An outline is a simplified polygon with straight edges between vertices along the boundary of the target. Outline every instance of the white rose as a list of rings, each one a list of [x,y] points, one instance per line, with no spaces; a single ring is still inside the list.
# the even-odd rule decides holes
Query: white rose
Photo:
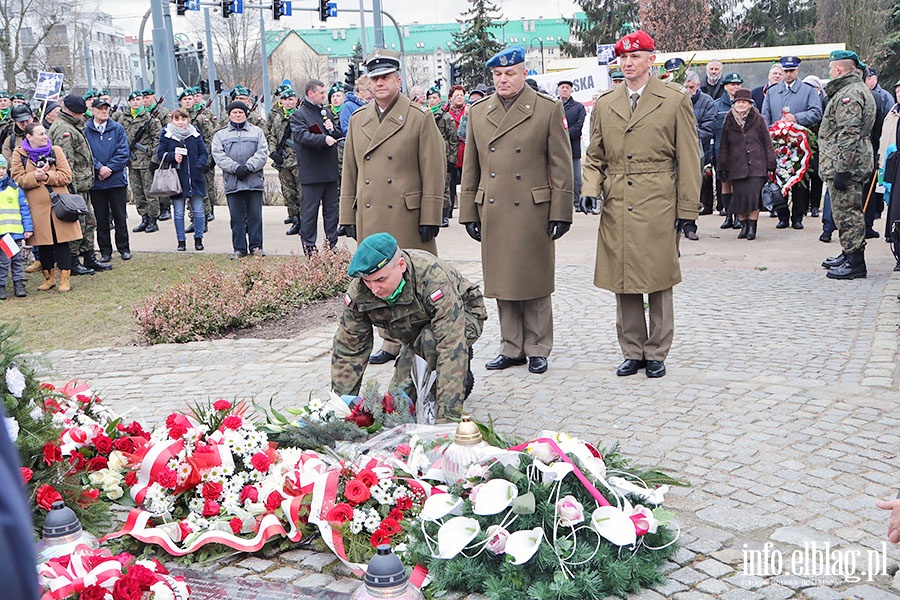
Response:
[[[21,398],[26,386],[25,378],[17,366],[13,365],[6,369],[6,385],[10,393],[17,398]]]

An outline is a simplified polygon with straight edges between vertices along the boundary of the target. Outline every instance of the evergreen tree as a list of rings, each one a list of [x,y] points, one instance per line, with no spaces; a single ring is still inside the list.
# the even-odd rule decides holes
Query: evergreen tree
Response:
[[[470,8],[462,14],[462,18],[456,21],[463,26],[461,31],[452,34],[451,50],[457,54],[457,66],[459,67],[460,81],[468,90],[480,83],[490,84],[490,78],[484,64],[495,54],[503,48],[490,29],[496,25],[501,25],[505,23],[497,23],[499,8],[490,0],[469,0]]]
[[[349,61],[359,69],[364,60],[362,52],[362,46],[361,42],[357,42],[353,48],[353,52]]]
[[[643,30],[653,37],[658,51],[675,52],[703,49],[709,32],[710,22],[710,6],[708,0],[639,0],[639,13]]]
[[[885,56],[880,65],[881,69],[879,76],[879,80],[883,88],[887,89],[889,92],[894,93],[894,85],[900,78],[900,0],[894,0],[891,18],[887,26],[887,34],[885,37]]]
[[[570,40],[561,44],[562,53],[573,57],[594,56],[598,44],[613,44],[624,33],[629,32],[634,29],[638,20],[638,4],[636,0],[576,0],[585,14],[584,19],[565,19],[572,33]]]
[[[816,7],[815,0],[760,0],[747,11],[740,27],[747,34],[747,46],[756,47],[810,44],[814,42],[814,30],[816,22]]]

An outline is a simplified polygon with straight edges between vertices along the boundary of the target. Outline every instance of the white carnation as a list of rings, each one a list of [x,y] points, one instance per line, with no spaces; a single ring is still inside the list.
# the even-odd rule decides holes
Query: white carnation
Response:
[[[25,378],[17,366],[13,365],[6,369],[6,384],[7,388],[12,395],[17,398],[21,398],[26,386]]]

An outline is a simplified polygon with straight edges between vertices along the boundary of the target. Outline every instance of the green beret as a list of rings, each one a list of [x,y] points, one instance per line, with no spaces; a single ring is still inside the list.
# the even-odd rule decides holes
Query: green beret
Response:
[[[247,88],[241,85],[238,85],[233,88],[229,94],[232,100],[238,96],[246,96],[251,97],[251,91]]]
[[[193,95],[193,88],[185,88],[183,91],[178,94],[177,99],[180,100],[187,96]]]
[[[441,90],[438,86],[433,86],[427,90],[426,97],[436,94],[440,96],[441,96]]]
[[[835,50],[830,53],[829,57],[829,61],[844,60],[852,60],[858,68],[864,68],[865,65],[861,62],[857,54],[854,52],[846,50]]]
[[[0,91],[0,98],[4,98],[9,99],[10,97],[7,91]]]
[[[141,90],[134,90],[129,94],[127,98],[130,102],[131,99],[137,98],[141,98],[144,96],[144,92]]]
[[[106,96],[110,95],[110,93],[108,89],[101,89],[99,93],[100,96]]]
[[[16,99],[25,101],[27,99],[25,95],[21,93],[16,93],[11,96],[12,99]]]
[[[370,235],[360,243],[348,267],[348,274],[352,277],[356,277],[373,274],[387,265],[396,253],[398,246],[396,239],[388,233],[383,232]]]
[[[143,94],[144,96],[148,96],[155,95],[155,90],[152,88],[147,88],[143,90]]]
[[[99,93],[95,90],[94,91],[93,89],[88,91],[83,95],[83,99],[86,101],[89,99],[99,97]]]
[[[298,95],[296,91],[290,88],[287,88],[282,91],[279,96],[281,99],[292,97],[297,97]]]

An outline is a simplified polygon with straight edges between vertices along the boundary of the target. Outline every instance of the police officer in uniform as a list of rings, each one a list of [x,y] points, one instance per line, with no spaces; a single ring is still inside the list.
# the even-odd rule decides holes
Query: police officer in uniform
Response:
[[[151,157],[155,155],[162,128],[158,119],[150,114],[144,103],[143,91],[135,90],[128,95],[128,107],[124,113],[120,113],[118,121],[125,129],[130,151],[128,178],[132,196],[142,220],[132,231],[136,233],[141,232],[153,233],[159,230],[158,221],[160,214],[159,199],[148,194],[152,183]]]
[[[485,365],[490,371],[527,364],[531,373],[545,373],[553,343],[552,294],[554,290],[555,260],[555,241],[567,232],[572,222],[574,177],[571,144],[567,131],[563,104],[552,97],[534,91],[526,82],[523,47],[512,46],[492,57],[485,65],[492,70],[496,93],[470,106],[460,197],[460,222],[464,223],[470,237],[482,243],[482,261],[486,296],[497,298],[501,335],[500,354]],[[527,249],[527,260],[513,249]]]
[[[287,210],[288,222],[292,225],[285,233],[290,236],[300,234],[301,212],[301,187],[297,160],[290,125],[291,117],[298,105],[298,96],[295,90],[288,88],[282,91],[280,95],[280,102],[274,107],[269,116],[266,129],[267,142],[270,149],[270,157],[279,175],[279,179],[285,206]]]
[[[601,213],[594,284],[616,294],[618,340],[625,359],[616,371],[619,376],[633,375],[643,368],[648,377],[663,377],[666,373],[665,361],[674,335],[673,286],[681,281],[678,253],[678,235],[685,220],[697,219],[701,178],[699,143],[691,99],[682,86],[650,77],[650,70],[655,59],[653,38],[639,30],[620,39],[614,47],[626,79],[625,84],[605,93],[595,102],[591,120],[591,134],[584,167],[583,210],[591,212],[602,193],[604,199]],[[645,321],[644,294],[649,296],[649,332]]]
[[[422,249],[437,255],[436,237],[440,230],[446,171],[445,146],[429,109],[414,104],[400,93],[400,57],[397,52],[377,48],[366,59],[367,72],[372,81],[374,101],[353,113],[347,130],[341,186],[339,223],[350,237],[361,240],[376,232],[389,232],[404,249]],[[372,364],[382,364],[395,359],[400,350],[401,343],[385,339],[381,350],[371,357]]]
[[[865,260],[865,224],[863,212],[863,186],[870,176],[874,158],[870,136],[876,117],[876,102],[859,74],[860,61],[855,51],[835,50],[829,56],[829,72],[832,80],[824,87],[828,98],[819,133],[820,173],[829,190],[834,221],[838,228],[842,252],[839,256],[825,260],[822,265],[828,268],[827,277],[833,279],[847,279],[864,278],[868,275]]]
[[[470,368],[472,346],[481,334],[486,313],[482,294],[478,286],[464,278],[453,266],[422,250],[401,250],[393,236],[387,233],[376,233],[362,240],[348,268],[352,281],[345,297],[345,307],[334,339],[332,363],[332,387],[339,394],[358,394],[374,340],[373,326],[384,329],[403,346],[396,363],[392,386],[403,386],[409,394],[412,390],[410,374],[415,355],[421,356],[438,373],[434,390],[436,421],[445,423],[462,415],[463,401],[470,394],[473,380]]]

